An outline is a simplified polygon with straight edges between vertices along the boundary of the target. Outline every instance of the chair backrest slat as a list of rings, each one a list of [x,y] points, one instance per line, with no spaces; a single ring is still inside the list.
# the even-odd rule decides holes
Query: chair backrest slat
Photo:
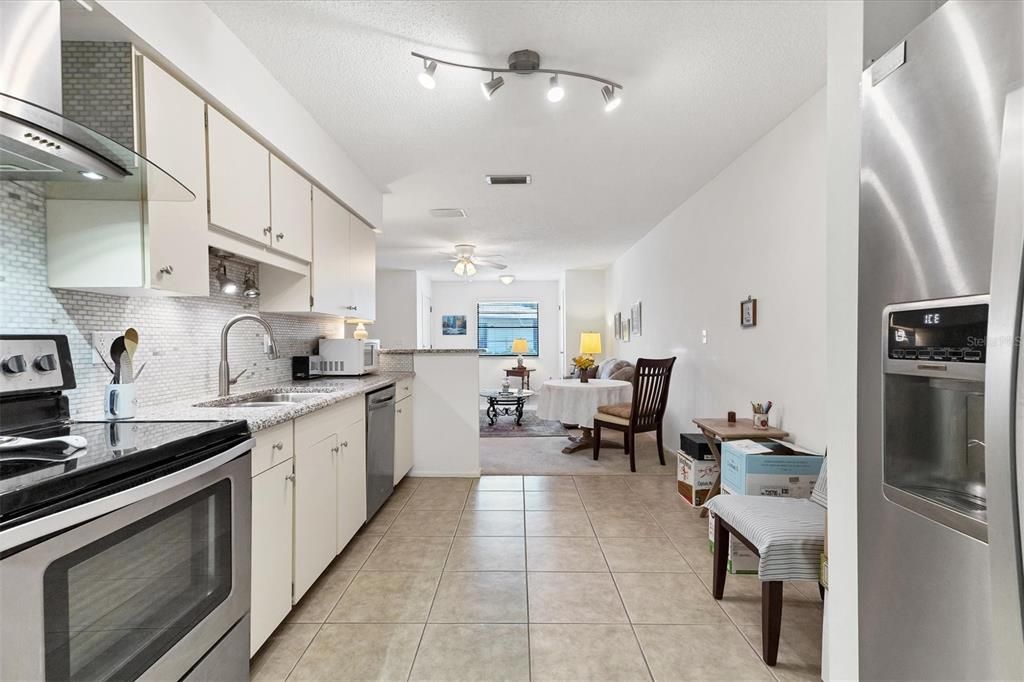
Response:
[[[637,360],[633,380],[633,391],[631,421],[634,428],[650,427],[662,420],[666,409],[672,369],[676,358],[672,357],[664,359],[653,359],[641,358]]]

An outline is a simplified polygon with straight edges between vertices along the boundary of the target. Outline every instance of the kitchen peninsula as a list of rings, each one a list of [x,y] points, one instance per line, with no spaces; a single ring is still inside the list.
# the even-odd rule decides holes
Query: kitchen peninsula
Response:
[[[480,475],[479,438],[479,353],[477,349],[381,349],[381,368],[386,371],[415,371],[416,388],[413,398],[413,476],[430,476],[474,477]]]

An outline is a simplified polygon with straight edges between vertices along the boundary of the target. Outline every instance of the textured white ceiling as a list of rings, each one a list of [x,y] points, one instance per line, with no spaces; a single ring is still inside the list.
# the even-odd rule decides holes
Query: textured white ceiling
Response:
[[[480,252],[503,254],[511,272],[522,278],[556,277],[565,268],[602,266],[613,260],[825,83],[825,13],[824,2],[281,2],[258,0],[208,0],[208,4],[385,192],[383,234],[379,239],[379,266],[428,269],[438,278],[451,273],[438,252],[460,241],[478,244]],[[543,66],[593,73],[624,84],[623,104],[615,113],[604,112],[598,83],[563,78],[567,97],[557,105],[545,100],[546,77],[505,74],[506,85],[488,102],[479,92],[483,73],[438,66],[436,90],[424,90],[415,79],[423,64],[408,55],[412,49],[448,60],[503,66],[509,52],[525,47],[539,51]],[[483,183],[484,173],[532,173],[531,186],[493,187]],[[464,219],[431,219],[429,208],[462,207],[470,214]],[[681,264],[695,254],[679,254]]]

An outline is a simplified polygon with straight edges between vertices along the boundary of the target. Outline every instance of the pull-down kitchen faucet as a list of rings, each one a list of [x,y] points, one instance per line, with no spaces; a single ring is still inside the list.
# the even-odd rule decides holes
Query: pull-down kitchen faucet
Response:
[[[250,313],[244,313],[236,316],[227,321],[221,330],[221,346],[219,370],[219,382],[218,395],[222,397],[230,395],[230,388],[246,370],[244,370],[235,377],[231,378],[228,360],[228,334],[231,328],[237,323],[244,320],[252,320],[263,326],[269,339],[269,345],[266,351],[267,357],[272,360],[277,359],[279,355],[277,346],[273,331],[269,323],[260,316]]]

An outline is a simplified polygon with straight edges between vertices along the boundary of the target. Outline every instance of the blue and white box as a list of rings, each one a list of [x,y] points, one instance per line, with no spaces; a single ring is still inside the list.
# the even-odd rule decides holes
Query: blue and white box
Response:
[[[722,488],[732,494],[804,498],[809,497],[821,469],[824,457],[779,441],[763,439],[727,441],[721,446],[722,466]]]

